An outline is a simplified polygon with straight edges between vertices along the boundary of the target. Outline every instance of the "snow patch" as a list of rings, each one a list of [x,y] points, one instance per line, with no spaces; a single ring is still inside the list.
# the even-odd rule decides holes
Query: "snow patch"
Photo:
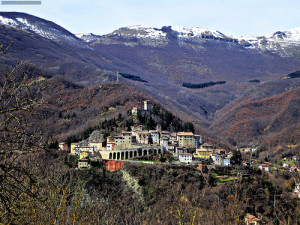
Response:
[[[9,18],[6,18],[2,16],[0,16],[0,23],[1,23],[5,25],[16,26],[17,24],[18,23],[14,20]]]
[[[201,37],[204,35],[211,35],[217,38],[223,38],[225,35],[222,33],[216,30],[209,29],[205,28],[193,27],[172,26],[172,28],[173,30],[178,32],[180,34],[177,36],[182,37]]]

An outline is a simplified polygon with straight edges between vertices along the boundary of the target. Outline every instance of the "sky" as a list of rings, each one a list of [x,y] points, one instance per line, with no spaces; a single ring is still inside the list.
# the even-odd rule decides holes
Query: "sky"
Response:
[[[0,5],[0,11],[10,11],[25,12],[54,22],[73,33],[92,33],[100,35],[109,33],[121,27],[136,25],[146,25],[160,28],[163,26],[179,26],[208,28],[217,30],[227,35],[240,36],[248,36],[269,35],[277,31],[291,29],[296,27],[300,27],[300,0],[42,0],[41,5]]]

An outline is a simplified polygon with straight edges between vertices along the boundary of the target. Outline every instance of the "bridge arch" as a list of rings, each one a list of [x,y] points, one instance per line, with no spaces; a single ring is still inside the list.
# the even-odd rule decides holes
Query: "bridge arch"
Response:
[[[147,149],[144,149],[143,154],[144,152],[143,156],[147,155],[148,153]]]
[[[138,156],[143,156],[142,153],[143,155],[142,149],[139,149],[138,152]]]

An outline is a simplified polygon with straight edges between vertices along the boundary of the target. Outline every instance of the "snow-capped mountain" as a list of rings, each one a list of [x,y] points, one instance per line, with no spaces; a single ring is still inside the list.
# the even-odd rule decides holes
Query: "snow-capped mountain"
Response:
[[[81,33],[77,33],[75,34],[76,36],[77,37],[83,40],[84,40],[84,41],[89,43],[90,42],[96,41],[100,36],[101,38],[101,36],[93,34],[94,33],[86,33],[88,34]]]
[[[269,36],[247,37],[233,37],[238,40],[238,42],[248,48],[260,50],[264,51],[268,51],[276,53],[284,57],[288,57],[293,56],[295,46],[296,46],[300,47],[300,28],[289,29],[291,30],[282,31],[278,31]]]
[[[139,25],[123,27],[109,34],[101,36],[90,33],[86,34],[73,34],[60,26],[52,22],[25,13],[11,12],[0,12],[0,24],[12,26],[21,29],[33,32],[45,38],[58,42],[71,45],[75,45],[79,47],[88,47],[81,42],[83,41],[88,44],[98,43],[105,44],[120,44],[133,47],[139,45],[155,47],[162,47],[166,46],[171,42],[175,42],[182,46],[188,46],[198,50],[203,50],[202,46],[204,42],[211,41],[224,42],[230,45],[238,45],[246,49],[255,50],[262,53],[267,52],[275,53],[283,57],[292,57],[300,54],[300,28],[283,31],[278,31],[273,34],[268,36],[248,37],[230,36],[216,30],[196,27],[166,26],[159,28]]]
[[[167,45],[169,39],[176,40],[181,45],[185,45],[185,42],[192,42],[200,45],[209,40],[213,40],[236,44],[245,48],[257,50],[262,52],[266,51],[276,53],[283,57],[292,56],[294,52],[293,46],[300,46],[300,28],[297,28],[285,31],[280,31],[268,36],[248,37],[232,36],[224,34],[219,31],[211,29],[194,27],[168,26],[157,28],[149,26],[142,26],[138,25],[136,26],[123,27],[111,33],[98,38],[98,42],[110,44],[120,44],[120,40],[114,37],[117,37],[128,40],[132,43],[126,42],[126,45],[133,46],[140,44],[148,46],[161,47]],[[121,41],[124,45],[124,40]],[[92,40],[95,41],[97,37]]]
[[[0,12],[0,24],[12,26],[16,28],[22,29],[24,30],[31,31],[43,37],[57,42],[61,42],[67,44],[72,44],[70,45],[78,44],[81,40],[76,37],[75,35],[58,25],[50,21],[45,20],[25,13],[11,12]]]
[[[197,27],[192,27],[170,26],[165,26],[161,28],[157,28],[149,26],[143,26],[137,25],[139,26],[134,26],[124,27],[117,30],[111,33],[111,35],[128,36],[140,38],[147,38],[158,39],[167,37],[168,33],[172,32],[178,36],[180,38],[184,38],[199,37],[197,38],[211,37],[217,39],[226,37],[225,35],[220,32],[216,30],[199,28]]]

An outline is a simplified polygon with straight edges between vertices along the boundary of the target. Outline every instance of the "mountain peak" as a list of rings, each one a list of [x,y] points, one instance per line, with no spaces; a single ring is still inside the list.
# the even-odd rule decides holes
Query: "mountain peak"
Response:
[[[157,39],[166,37],[168,33],[173,32],[177,37],[182,38],[199,37],[208,36],[212,36],[216,38],[222,38],[226,36],[222,33],[216,30],[205,28],[194,27],[172,26],[164,26],[160,28],[158,28],[150,26],[138,25],[133,25],[135,26],[131,26],[123,27],[113,32],[112,34],[123,36],[134,36],[138,38],[152,38]]]
[[[31,31],[45,38],[55,41],[71,44],[73,44],[79,41],[77,37],[70,32],[58,25],[50,21],[34,16],[25,13],[17,12],[0,12],[0,23],[4,25],[12,26],[13,27]]]

